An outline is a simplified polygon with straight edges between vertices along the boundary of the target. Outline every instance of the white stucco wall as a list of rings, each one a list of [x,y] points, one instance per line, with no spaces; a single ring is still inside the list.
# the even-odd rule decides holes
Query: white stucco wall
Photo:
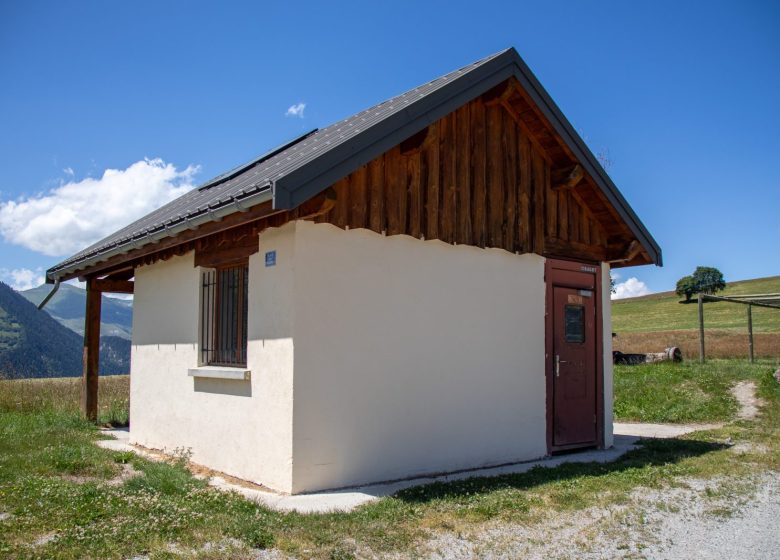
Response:
[[[543,258],[532,254],[519,256],[500,250],[448,245],[439,241],[422,241],[405,236],[384,237],[366,230],[344,231],[330,225],[297,222],[295,240],[295,358],[293,446],[293,492],[301,492],[537,458],[546,454],[544,339],[545,288]]]
[[[248,367],[252,372],[250,381],[191,378],[187,370],[198,366],[198,340],[200,269],[194,268],[194,253],[136,269],[131,374],[130,438],[132,442],[159,449],[189,448],[194,462],[285,492],[291,492],[292,437],[293,311],[292,275],[293,226],[268,231],[261,235],[261,251],[250,258],[249,268]],[[284,254],[275,267],[264,268],[262,247],[270,242]]]
[[[614,444],[613,429],[613,369],[612,346],[611,298],[610,275],[610,264],[603,263],[601,272],[602,276],[601,280],[602,292],[601,296],[602,306],[602,325],[603,331],[602,335],[603,353],[603,372],[604,378],[603,382],[604,394],[603,398],[604,408],[604,447],[609,448]]]
[[[345,231],[324,223],[296,222],[261,233],[259,253],[250,257],[248,355],[251,382],[191,378],[186,370],[197,366],[200,275],[190,254],[136,269],[131,382],[131,441],[159,449],[190,448],[195,462],[281,491],[295,493],[533,459],[546,454],[544,345],[545,297],[544,258],[415,239],[405,236],[385,237],[366,230]],[[612,446],[612,380],[609,266],[602,266],[603,290],[605,446]],[[263,259],[269,250],[276,250],[276,265],[267,268]]]

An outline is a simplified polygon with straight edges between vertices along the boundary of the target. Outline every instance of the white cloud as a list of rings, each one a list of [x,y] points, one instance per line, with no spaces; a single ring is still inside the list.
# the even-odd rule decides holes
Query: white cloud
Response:
[[[626,281],[615,284],[615,293],[612,294],[611,299],[619,299],[642,296],[652,293],[646,284],[635,277],[629,277]]]
[[[182,171],[160,159],[143,159],[124,169],[107,169],[100,178],[87,177],[79,181],[70,180],[43,194],[0,203],[0,233],[6,241],[51,256],[62,256],[75,253],[193,188],[192,178],[198,171],[198,166],[189,166]]]
[[[300,102],[289,107],[284,115],[287,117],[295,117],[304,118],[304,111],[306,107],[306,103]]]
[[[17,291],[27,290],[43,284],[45,280],[43,271],[39,268],[34,270],[24,268],[14,269],[0,268],[0,279]]]

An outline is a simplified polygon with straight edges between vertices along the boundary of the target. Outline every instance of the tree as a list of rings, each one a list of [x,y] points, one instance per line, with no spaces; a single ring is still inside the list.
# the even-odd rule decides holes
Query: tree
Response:
[[[676,294],[681,297],[685,297],[685,301],[689,302],[694,294],[702,293],[705,294],[713,294],[718,291],[725,289],[726,285],[722,274],[717,268],[698,266],[693,274],[679,279],[676,285]]]
[[[690,301],[693,294],[697,292],[697,286],[693,276],[689,275],[678,280],[676,287],[676,294],[681,297],[685,297],[686,302]]]
[[[726,286],[723,275],[718,269],[711,267],[697,267],[692,276],[693,279],[696,284],[698,293],[713,294],[716,292],[724,290]]]

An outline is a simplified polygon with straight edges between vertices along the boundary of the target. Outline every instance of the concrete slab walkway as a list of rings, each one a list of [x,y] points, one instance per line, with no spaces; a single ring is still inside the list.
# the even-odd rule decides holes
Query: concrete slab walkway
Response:
[[[696,431],[717,428],[720,424],[704,424],[674,425],[631,423],[614,423],[614,446],[605,450],[589,450],[544,458],[537,460],[495,467],[470,470],[441,475],[408,479],[339,490],[299,495],[287,495],[229,481],[217,475],[209,477],[209,485],[221,490],[234,492],[278,511],[295,511],[301,513],[323,513],[337,511],[350,511],[359,506],[396,493],[406,488],[438,482],[448,482],[475,477],[487,477],[508,474],[524,473],[537,466],[552,468],[565,463],[580,462],[594,462],[605,463],[614,461],[636,447],[636,442],[641,438],[671,438]],[[160,460],[162,455],[129,444],[129,432],[125,429],[107,429],[102,432],[116,439],[98,440],[97,445],[115,451],[131,451],[151,460]]]
[[[663,439],[676,437],[697,431],[702,431],[720,428],[724,425],[722,423],[702,424],[663,424],[641,423],[629,423],[615,422],[613,425],[613,431],[616,437],[619,435],[624,436],[632,436],[638,438],[658,438]]]
[[[501,466],[457,472],[444,475],[409,479],[346,489],[299,495],[286,495],[230,482],[219,476],[209,477],[209,484],[217,489],[236,492],[247,498],[261,503],[270,508],[281,511],[294,511],[302,513],[323,513],[337,511],[350,511],[359,506],[393,494],[405,488],[438,482],[447,482],[475,477],[485,477],[526,472],[536,466],[555,467],[565,463],[578,462],[596,462],[605,463],[614,461],[634,447],[639,437],[631,435],[616,435],[613,447],[605,450],[591,450]],[[160,460],[160,456],[137,447],[130,444],[128,430],[103,430],[104,434],[114,436],[114,440],[98,440],[98,446],[115,451],[130,451],[153,460]]]

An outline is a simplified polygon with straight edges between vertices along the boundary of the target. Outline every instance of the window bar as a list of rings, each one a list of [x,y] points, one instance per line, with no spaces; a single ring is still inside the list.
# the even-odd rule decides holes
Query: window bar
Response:
[[[246,363],[247,361],[248,322],[248,267],[244,267],[242,271],[243,287],[242,292],[243,300],[240,308],[242,315],[242,319],[241,323],[242,327],[241,346],[242,349],[240,358],[242,363]]]
[[[231,365],[246,364],[247,351],[246,342],[248,323],[247,303],[248,299],[248,268],[244,265],[212,270],[203,273],[203,284],[201,319],[201,361],[206,364],[221,365]]]
[[[212,334],[213,340],[212,344],[213,350],[211,358],[213,362],[218,362],[219,358],[219,342],[218,337],[220,326],[220,320],[219,319],[222,313],[222,303],[219,296],[220,292],[220,272],[215,270],[215,288],[214,297],[215,313],[213,323],[213,330]]]
[[[242,354],[243,314],[243,272],[241,268],[237,268],[236,281],[236,298],[237,304],[236,308],[237,312],[236,331],[235,359],[239,363],[241,362]]]
[[[223,269],[218,272],[218,283],[217,296],[220,307],[220,311],[216,318],[215,324],[218,328],[217,334],[216,359],[219,363],[223,361],[224,333],[225,323],[224,314],[229,312],[229,307],[226,306],[225,295],[225,274]]]
[[[200,347],[199,346],[200,351],[199,360],[202,364],[203,361],[204,339],[205,320],[204,322],[204,299],[206,294],[205,279],[205,274],[201,272],[201,281],[200,306],[201,304],[200,313],[200,331],[199,335]]]
[[[217,291],[217,280],[216,271],[209,271],[209,278],[210,287],[209,292],[209,324],[208,339],[209,349],[207,358],[209,363],[213,361],[215,357],[215,321],[217,316],[217,312],[216,308],[217,304],[216,299]]]

